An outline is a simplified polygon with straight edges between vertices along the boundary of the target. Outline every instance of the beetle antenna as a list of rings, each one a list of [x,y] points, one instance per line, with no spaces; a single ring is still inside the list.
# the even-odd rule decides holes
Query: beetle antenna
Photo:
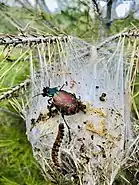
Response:
[[[62,88],[66,85],[64,83],[60,88],[59,90],[64,89]]]
[[[66,80],[65,84],[62,85],[59,90],[61,90],[65,85],[68,86],[68,82]]]
[[[38,94],[36,94],[36,95],[31,98],[33,98],[37,96],[42,95],[42,93]]]

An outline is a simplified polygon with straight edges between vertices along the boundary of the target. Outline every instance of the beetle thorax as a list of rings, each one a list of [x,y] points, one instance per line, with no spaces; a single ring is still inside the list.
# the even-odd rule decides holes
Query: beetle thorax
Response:
[[[59,91],[57,87],[52,88],[46,87],[44,87],[43,90],[42,96],[45,97],[45,96],[52,97]]]

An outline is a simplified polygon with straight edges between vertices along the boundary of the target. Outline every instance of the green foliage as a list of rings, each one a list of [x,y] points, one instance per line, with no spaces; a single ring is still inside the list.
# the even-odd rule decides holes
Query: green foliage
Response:
[[[68,34],[70,35],[77,36],[87,41],[93,41],[97,39],[98,39],[98,37],[99,21],[97,18],[93,23],[92,19],[89,14],[88,10],[85,10],[84,12],[79,9],[70,8],[64,11],[61,11],[61,13],[56,15],[55,14],[54,21],[55,19],[55,24],[57,25]]]
[[[15,116],[2,113],[0,113],[1,120],[0,125],[1,134],[0,135],[0,154],[1,158],[0,163],[1,168],[0,169],[0,181],[2,185],[39,185],[48,184],[43,178],[37,163],[35,161],[32,154],[31,147],[28,141],[27,140],[25,133],[25,125],[23,121],[20,117]]]
[[[136,170],[133,168],[129,170],[127,168],[126,170],[122,169],[120,170],[118,175],[117,176],[114,183],[112,184],[115,185],[137,185],[138,181],[138,179],[134,177],[136,176],[135,173],[136,175]]]
[[[0,75],[1,73],[0,79],[0,83],[1,89],[9,87],[8,88],[15,86],[17,84],[18,84],[26,79],[29,74],[29,61],[27,60],[24,61],[23,57],[21,60],[17,61],[19,57],[18,58],[15,54],[14,56],[14,59],[12,55],[11,56],[7,58],[9,59],[2,61],[4,60],[0,60]],[[18,51],[16,54],[19,54]]]
[[[111,26],[110,30],[110,34],[115,34],[120,32],[124,30],[126,29],[124,28],[128,29],[133,28],[134,25],[134,27],[138,26],[139,20],[136,20],[134,19],[132,14],[130,15],[125,19],[122,19],[114,21]]]

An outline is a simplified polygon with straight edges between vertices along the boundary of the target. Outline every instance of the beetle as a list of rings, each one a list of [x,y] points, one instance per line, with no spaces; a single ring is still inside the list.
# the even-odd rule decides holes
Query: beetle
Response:
[[[82,112],[86,113],[85,108],[86,110],[86,105],[85,105],[81,102],[80,98],[78,99],[75,94],[73,94],[64,90],[62,90],[65,84],[63,84],[63,86],[59,89],[56,87],[51,88],[47,86],[43,88],[43,90],[41,94],[39,94],[43,96],[44,97],[50,97],[50,99],[48,99],[48,103],[49,105],[47,107],[49,111],[49,117],[48,119],[53,116],[53,113],[52,108],[55,107],[57,111],[59,111],[60,112],[63,119],[65,123],[66,124],[69,131],[69,139],[71,140],[70,132],[70,128],[66,121],[64,117],[64,115],[73,115],[77,113],[81,110]]]
[[[44,97],[52,97],[48,100],[48,104],[50,104],[50,107],[47,109],[51,110],[55,105],[56,108],[61,114],[66,115],[73,115],[79,112],[80,110],[84,112],[85,114],[86,105],[85,105],[81,102],[80,98],[78,99],[75,94],[73,94],[62,89],[64,85],[59,89],[58,88],[58,87],[51,88],[49,87],[44,87],[43,89],[43,93],[40,94]]]

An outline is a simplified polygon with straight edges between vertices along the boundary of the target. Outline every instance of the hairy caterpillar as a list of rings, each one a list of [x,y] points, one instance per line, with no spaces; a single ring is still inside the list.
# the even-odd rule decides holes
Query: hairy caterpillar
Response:
[[[64,124],[62,123],[60,123],[58,129],[58,133],[52,148],[52,153],[51,154],[53,163],[56,168],[60,168],[60,166],[58,158],[59,149],[62,142],[62,140],[64,136]]]

